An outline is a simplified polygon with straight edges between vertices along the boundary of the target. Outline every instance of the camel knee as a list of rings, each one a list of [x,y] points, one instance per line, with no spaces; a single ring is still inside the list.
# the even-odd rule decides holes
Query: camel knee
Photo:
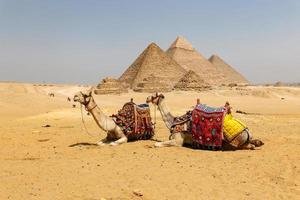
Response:
[[[254,150],[255,149],[255,145],[254,145],[250,143],[244,145],[240,148],[243,149]]]

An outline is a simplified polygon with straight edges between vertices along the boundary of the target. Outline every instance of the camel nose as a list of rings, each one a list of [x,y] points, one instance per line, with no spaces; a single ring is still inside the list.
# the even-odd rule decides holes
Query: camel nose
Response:
[[[147,96],[146,103],[150,103],[151,101],[151,99],[152,98],[148,97]]]

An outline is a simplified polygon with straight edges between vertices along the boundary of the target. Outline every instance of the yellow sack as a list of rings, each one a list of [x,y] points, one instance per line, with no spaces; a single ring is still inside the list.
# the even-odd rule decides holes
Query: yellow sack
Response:
[[[240,121],[232,116],[232,114],[226,114],[224,118],[224,122],[223,129],[224,135],[228,142],[229,140],[229,142],[233,139],[246,128],[247,128],[245,124],[244,124]]]

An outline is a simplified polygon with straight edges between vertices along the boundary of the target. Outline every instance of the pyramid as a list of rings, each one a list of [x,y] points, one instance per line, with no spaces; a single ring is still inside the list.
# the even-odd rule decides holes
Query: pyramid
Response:
[[[98,84],[96,89],[95,90],[95,94],[118,94],[128,92],[122,85],[118,80],[110,77],[107,77],[102,80],[100,84]]]
[[[154,43],[151,43],[138,57],[121,76],[119,79],[125,86],[130,88],[135,89],[139,83],[146,84],[147,80],[151,82],[151,78],[150,75],[155,77],[161,83],[167,87],[165,88],[173,87],[177,81],[181,78],[182,75],[186,73],[185,69],[184,69],[177,63],[172,59],[158,46]]]
[[[173,88],[168,84],[167,83],[160,80],[160,78],[156,77],[156,76],[152,74],[148,77],[143,79],[143,81],[137,84],[135,88],[133,90],[136,92],[146,92],[150,93],[159,92],[168,92],[172,91]]]
[[[175,41],[174,41],[166,52],[171,58],[172,58],[187,71],[191,70],[193,71],[200,76],[201,79],[212,85],[221,85],[223,82],[224,78],[225,78],[223,74],[219,73],[219,72],[216,67],[212,64],[203,56],[195,49],[192,46],[185,38],[178,36],[180,37],[177,37]]]
[[[190,91],[188,90],[197,91],[202,91],[210,89],[210,87],[204,80],[200,78],[200,76],[193,71],[191,70],[190,70],[174,85],[175,90],[179,90]]]
[[[233,68],[223,60],[217,55],[212,55],[209,59],[210,62],[217,68],[219,72],[225,75],[226,79],[226,83],[231,84],[229,83],[234,83],[245,84],[250,82],[242,75]]]

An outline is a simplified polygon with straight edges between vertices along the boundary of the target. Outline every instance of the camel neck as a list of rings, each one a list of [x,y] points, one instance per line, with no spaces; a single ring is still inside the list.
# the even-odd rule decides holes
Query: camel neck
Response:
[[[164,99],[161,99],[158,104],[158,108],[162,116],[163,120],[165,123],[168,129],[171,129],[172,124],[174,119],[173,115],[170,113],[169,109],[166,104],[165,105]]]
[[[108,116],[105,115],[102,111],[97,105],[93,98],[92,96],[90,101],[86,107],[86,108],[93,117],[97,124],[102,130],[106,132],[109,131],[108,128],[108,121],[111,120]]]

